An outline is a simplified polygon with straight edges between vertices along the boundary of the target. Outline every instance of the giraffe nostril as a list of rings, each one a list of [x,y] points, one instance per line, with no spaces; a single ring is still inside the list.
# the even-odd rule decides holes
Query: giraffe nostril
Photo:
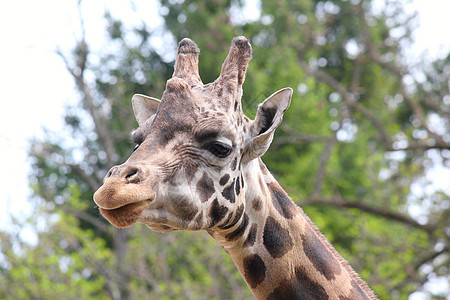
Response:
[[[133,176],[137,174],[138,173],[138,169],[132,169],[134,170],[130,170],[126,175],[125,178],[128,179]]]
[[[128,167],[123,174],[124,175],[124,179],[131,183],[136,183],[140,181],[141,181],[141,172],[139,168],[135,167]]]
[[[109,178],[114,176],[118,176],[119,175],[118,170],[119,172],[119,168],[116,166],[115,166],[111,168],[106,175],[105,178]]]

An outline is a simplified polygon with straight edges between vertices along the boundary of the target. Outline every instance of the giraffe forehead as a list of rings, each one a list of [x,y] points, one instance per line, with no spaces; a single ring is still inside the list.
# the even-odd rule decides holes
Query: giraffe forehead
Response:
[[[141,131],[146,131],[147,135],[153,132],[159,144],[165,145],[175,138],[186,138],[185,134],[190,135],[192,140],[199,143],[210,140],[216,140],[220,138],[230,142],[234,145],[236,143],[239,131],[239,124],[243,122],[237,122],[236,114],[221,109],[212,102],[208,103],[198,98],[182,96],[178,97],[169,94],[164,96],[151,127],[142,129]]]
[[[190,85],[182,79],[178,78],[173,78],[167,81],[166,90],[165,90],[162,98],[162,102],[170,102],[170,105],[177,105],[175,104],[184,105],[185,100],[190,100],[195,103],[200,107],[218,112],[229,113],[233,112],[236,105],[240,104],[242,93],[239,93],[232,90],[227,90],[228,84],[221,81],[217,81],[204,85]]]

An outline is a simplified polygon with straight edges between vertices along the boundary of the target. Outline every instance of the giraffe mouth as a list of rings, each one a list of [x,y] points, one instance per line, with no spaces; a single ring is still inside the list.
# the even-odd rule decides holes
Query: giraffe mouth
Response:
[[[145,200],[143,201],[126,204],[120,207],[112,209],[108,209],[99,207],[101,214],[113,225],[120,228],[124,227],[128,227],[137,222],[140,217],[145,209],[150,205],[151,200]]]

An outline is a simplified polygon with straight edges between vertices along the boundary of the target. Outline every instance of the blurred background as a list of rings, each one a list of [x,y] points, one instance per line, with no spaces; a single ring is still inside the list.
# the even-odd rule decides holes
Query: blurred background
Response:
[[[109,167],[124,161],[133,149],[128,134],[137,125],[132,114],[130,100],[133,94],[141,93],[160,98],[167,80],[172,74],[177,42],[184,37],[192,38],[201,49],[199,70],[204,83],[216,79],[233,36],[244,35],[252,41],[253,53],[244,87],[243,105],[248,116],[254,117],[257,104],[278,89],[288,86],[294,88],[293,101],[264,161],[296,203],[301,206],[336,248],[382,299],[449,299],[450,121],[450,38],[446,32],[450,28],[449,5],[446,0],[368,0],[186,1],[182,0],[86,1],[19,0],[0,3],[0,25],[2,44],[0,51],[0,81],[2,100],[0,112],[0,150],[4,158],[0,176],[0,299],[251,299],[252,295],[226,253],[204,232],[155,233],[139,223],[127,229],[116,229],[102,218],[91,198]]]

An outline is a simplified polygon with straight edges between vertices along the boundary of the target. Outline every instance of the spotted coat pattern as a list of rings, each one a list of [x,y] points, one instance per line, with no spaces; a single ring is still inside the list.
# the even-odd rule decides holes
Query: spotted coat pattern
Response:
[[[124,164],[112,168],[105,177],[103,186],[95,193],[94,198],[103,216],[116,226],[125,227],[137,222],[146,224],[155,231],[165,232],[175,230],[205,230],[225,248],[242,274],[249,287],[258,299],[374,299],[374,294],[335,250],[299,207],[295,205],[267,169],[260,158],[270,145],[275,128],[280,124],[284,112],[289,105],[292,89],[282,89],[265,100],[258,108],[255,120],[251,120],[244,115],[241,108],[242,86],[252,53],[251,46],[245,37],[236,37],[233,41],[218,80],[204,85],[198,73],[198,60],[199,50],[196,44],[187,38],[180,42],[172,78],[168,81],[161,101],[142,95],[135,95],[132,100],[134,112],[140,127],[131,134],[138,147]]]

